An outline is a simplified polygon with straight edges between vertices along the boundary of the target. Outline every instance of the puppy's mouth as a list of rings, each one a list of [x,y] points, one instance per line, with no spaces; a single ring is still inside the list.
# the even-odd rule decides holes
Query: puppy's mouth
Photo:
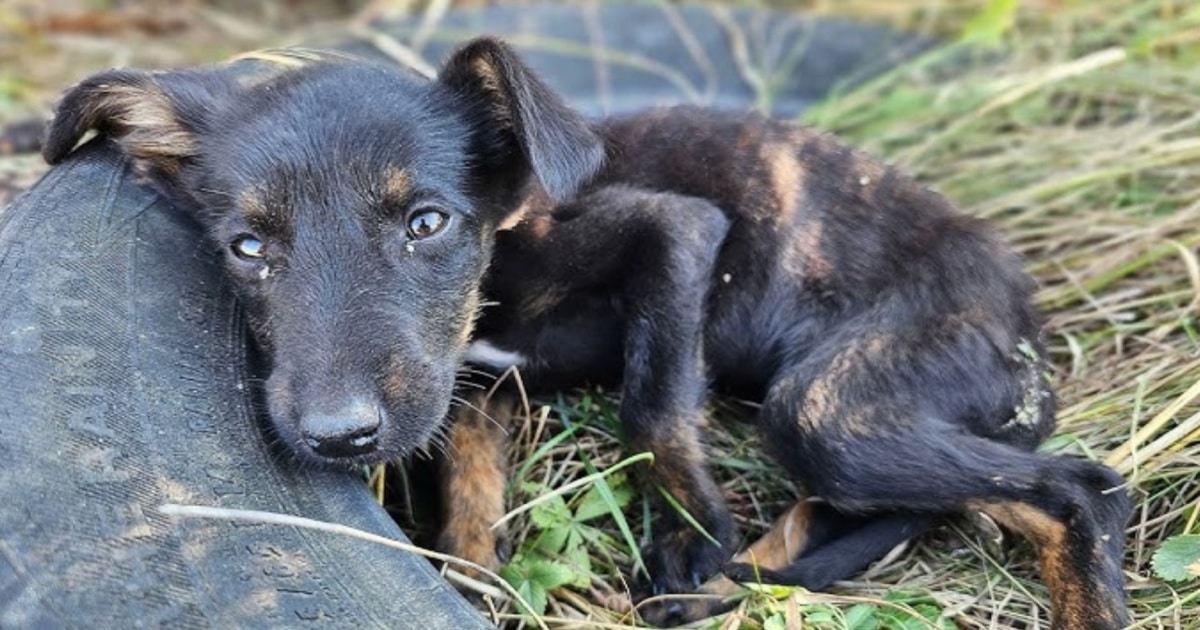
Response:
[[[380,454],[345,457],[327,457],[316,454],[310,451],[302,451],[303,455],[302,460],[311,464],[321,467],[351,471],[359,471],[366,467],[371,467],[403,461],[408,454],[396,454],[392,456],[384,456]]]

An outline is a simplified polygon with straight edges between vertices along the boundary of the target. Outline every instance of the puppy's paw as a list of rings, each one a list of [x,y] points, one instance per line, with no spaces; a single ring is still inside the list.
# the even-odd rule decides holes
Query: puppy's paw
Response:
[[[680,625],[691,620],[686,610],[688,605],[682,598],[678,599],[668,597],[648,602],[638,606],[639,615],[649,625],[659,627],[672,627]]]
[[[721,567],[721,574],[710,579],[686,597],[673,597],[669,595],[660,595],[640,605],[638,609],[643,619],[654,626],[673,627],[719,614],[732,608],[731,598],[741,590],[739,584],[752,583],[771,583],[788,584],[787,580],[780,574],[748,563],[728,562]]]
[[[442,552],[473,563],[493,572],[497,571],[510,558],[511,546],[506,530],[493,530],[487,526],[470,528],[458,527],[447,527],[438,538],[437,549]],[[473,579],[487,579],[485,575],[477,569],[459,564],[451,564],[453,569]]]
[[[730,608],[725,602],[724,598],[717,595],[710,595],[705,598],[697,599],[694,595],[678,596],[667,595],[638,605],[638,613],[647,624],[658,627],[674,627],[716,615]]]
[[[740,589],[738,585],[723,575],[717,575],[710,579],[693,592],[682,596],[670,594],[654,597],[639,604],[638,610],[643,620],[653,625],[663,627],[671,627],[693,622],[716,615],[731,609],[735,600],[731,598],[737,594]]]
[[[717,573],[722,565],[730,556],[730,545],[718,545],[699,533],[689,528],[658,537],[649,548],[642,551],[650,577],[649,583],[642,589],[647,596],[652,595],[691,593],[698,589],[705,580]]]
[[[792,580],[787,580],[779,573],[748,563],[731,562],[724,565],[721,570],[724,575],[731,580],[738,583],[789,584]]]

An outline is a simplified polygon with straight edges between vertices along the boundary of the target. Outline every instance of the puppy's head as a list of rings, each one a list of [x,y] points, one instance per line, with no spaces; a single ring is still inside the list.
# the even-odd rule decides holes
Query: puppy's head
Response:
[[[436,80],[426,81],[394,69],[329,55],[279,53],[209,70],[159,73],[114,70],[87,79],[64,95],[46,140],[45,156],[51,164],[64,158],[90,128],[115,140],[142,174],[179,205],[193,212],[222,253],[228,273],[246,304],[254,336],[272,360],[267,392],[271,417],[279,435],[300,454],[319,461],[361,463],[396,458],[427,441],[448,411],[456,375],[479,305],[479,287],[497,230],[526,185],[541,185],[552,198],[566,198],[599,168],[604,153],[598,137],[499,42],[482,38],[453,54]]]

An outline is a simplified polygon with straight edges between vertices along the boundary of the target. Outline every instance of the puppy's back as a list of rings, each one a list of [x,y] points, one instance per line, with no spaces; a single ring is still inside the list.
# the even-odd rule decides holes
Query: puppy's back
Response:
[[[1008,289],[1002,299],[1012,308],[1025,302],[1033,286],[1022,270],[1022,262],[984,222],[957,211],[944,197],[867,153],[854,148],[819,130],[758,115],[685,106],[655,109],[627,117],[605,120],[600,127],[608,149],[607,165],[592,185],[601,186],[615,183],[703,198],[721,208],[733,222],[729,238],[738,245],[726,248],[727,263],[743,267],[769,267],[768,260],[791,271],[808,285],[839,293],[843,299],[875,300],[880,292],[894,288],[898,282],[912,280],[939,288],[960,289],[973,295],[941,295],[941,308],[981,298],[971,288],[995,283]],[[946,275],[963,275],[950,281],[947,287]]]

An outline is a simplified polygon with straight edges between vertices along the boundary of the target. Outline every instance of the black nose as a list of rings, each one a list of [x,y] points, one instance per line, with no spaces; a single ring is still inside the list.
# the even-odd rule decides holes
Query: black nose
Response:
[[[300,427],[302,436],[305,442],[313,451],[321,456],[335,458],[360,456],[373,452],[378,447],[378,436],[382,421],[382,413],[378,405],[362,402],[355,402],[336,412],[316,412],[304,415],[301,419]]]

